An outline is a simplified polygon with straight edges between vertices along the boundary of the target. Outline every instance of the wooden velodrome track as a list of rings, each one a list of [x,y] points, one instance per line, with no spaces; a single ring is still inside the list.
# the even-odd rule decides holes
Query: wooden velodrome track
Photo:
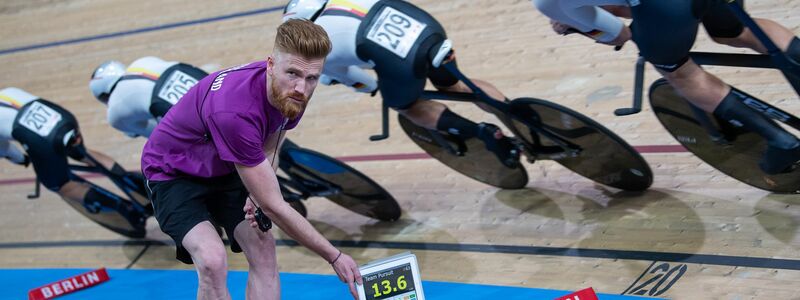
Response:
[[[646,194],[630,195],[598,186],[547,160],[527,166],[532,179],[525,190],[500,190],[469,180],[431,159],[391,159],[392,154],[422,153],[393,122],[391,139],[370,143],[366,137],[379,131],[379,100],[341,87],[319,87],[301,125],[288,136],[299,144],[339,158],[365,158],[349,163],[375,179],[397,198],[405,212],[396,223],[379,223],[344,210],[319,197],[308,201],[310,221],[330,240],[355,246],[343,248],[361,263],[410,249],[420,258],[424,279],[570,290],[591,286],[600,292],[654,295],[678,299],[800,299],[800,201],[797,196],[772,195],[732,180],[686,153],[664,146],[677,144],[658,123],[647,106],[642,114],[615,118],[612,109],[629,104],[636,51],[633,44],[618,52],[577,36],[557,37],[528,0],[480,0],[458,1],[419,0],[414,2],[434,15],[445,27],[458,52],[459,65],[465,73],[494,83],[511,98],[526,96],[547,99],[575,109],[603,123],[635,146],[641,147],[656,176],[653,186]],[[106,121],[104,108],[88,91],[88,76],[99,63],[112,58],[128,63],[142,56],[152,55],[214,69],[265,58],[270,52],[281,13],[277,10],[256,11],[284,5],[284,1],[88,1],[5,0],[0,3],[0,50],[18,49],[0,53],[0,85],[18,87],[62,105],[77,116],[89,147],[105,152],[130,169],[138,168],[143,139],[130,139],[112,129]],[[26,200],[34,172],[3,161],[0,165],[0,268],[75,268],[92,267],[170,269],[192,268],[175,260],[172,246],[156,242],[129,241],[88,221],[48,190],[38,200]],[[793,112],[800,112],[800,102],[776,72],[711,68],[728,82]],[[331,267],[303,247],[278,246],[281,272],[332,274]],[[748,1],[750,14],[774,19],[800,33],[800,2],[783,0]],[[453,109],[476,120],[492,120],[471,104],[457,104]],[[695,48],[706,50],[740,51],[712,44],[703,32]],[[254,14],[204,22],[180,23],[250,11]],[[230,268],[246,269],[243,255],[231,255]],[[167,240],[151,219],[150,239]],[[144,28],[155,29],[131,34],[105,35]],[[648,83],[658,77],[648,66]],[[59,46],[47,43],[70,41]],[[277,239],[289,239],[279,232]]]

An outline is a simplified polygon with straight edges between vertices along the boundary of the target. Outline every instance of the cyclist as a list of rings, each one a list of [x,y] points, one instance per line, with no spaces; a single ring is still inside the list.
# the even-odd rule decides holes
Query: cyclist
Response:
[[[102,103],[107,105],[107,116],[109,125],[131,137],[141,136],[148,137],[160,119],[164,117],[169,109],[178,102],[185,93],[201,79],[207,76],[206,72],[188,64],[162,60],[156,57],[148,56],[136,60],[127,67],[119,61],[107,61],[101,64],[93,71],[89,85],[92,94]]]
[[[18,88],[11,87],[0,90],[0,155],[17,164],[27,166],[32,163],[38,179],[46,188],[58,194],[75,208],[84,207],[83,214],[95,214],[105,209],[116,210],[134,228],[143,229],[146,217],[129,203],[120,202],[89,184],[74,177],[68,168],[68,157],[69,157],[93,167],[94,163],[86,157],[87,153],[106,168],[116,175],[124,176],[128,173],[111,158],[104,154],[84,147],[77,120],[72,114],[57,104],[40,98]],[[120,233],[124,233],[126,225],[115,226],[113,221],[99,224]],[[15,141],[22,145],[24,152],[10,142]]]
[[[727,6],[727,0],[533,0],[534,5],[544,14],[554,20],[554,28],[558,33],[568,27],[573,27],[591,36],[596,36],[597,41],[610,44],[619,45],[630,39],[636,43],[642,56],[656,67],[659,71],[679,93],[697,107],[737,126],[741,126],[766,138],[768,146],[759,163],[760,168],[767,174],[776,174],[792,171],[800,158],[800,141],[793,135],[762,114],[755,111],[742,102],[748,97],[704,70],[691,60],[689,52],[695,41],[699,23],[702,23],[714,41],[735,47],[746,47],[765,54],[766,49],[748,28],[744,26]],[[790,31],[776,22],[765,19],[755,19],[758,24],[778,46],[793,60],[800,61],[800,40]],[[632,17],[633,21],[629,30],[615,15]],[[736,0],[737,4],[743,6],[744,0]]]
[[[438,90],[470,93],[469,88],[441,66],[451,46],[444,29],[433,17],[423,10],[407,2],[398,0],[290,0],[284,10],[283,21],[298,18],[311,20],[323,27],[331,38],[333,49],[327,58],[320,82],[327,85],[340,83],[348,86],[359,92],[372,93],[380,92],[386,105],[396,110],[419,126],[446,132],[464,139],[478,137],[506,166],[513,167],[518,163],[519,151],[497,126],[489,123],[477,124],[452,112],[444,104],[419,99],[428,78]],[[504,95],[488,82],[473,80],[479,87],[494,99],[505,99]],[[373,69],[377,75],[377,79],[369,73],[367,69]]]

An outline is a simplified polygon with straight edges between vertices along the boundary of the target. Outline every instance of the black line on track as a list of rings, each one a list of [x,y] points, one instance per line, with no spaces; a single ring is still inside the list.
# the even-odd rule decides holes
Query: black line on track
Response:
[[[144,247],[140,252],[125,268],[126,269],[130,269],[144,254],[149,248],[152,244],[153,243],[147,242]]]
[[[438,251],[490,253],[549,256],[613,259],[676,262],[713,265],[790,270],[800,270],[800,260],[790,259],[718,255],[665,252],[595,249],[528,246],[473,244],[438,243],[371,241],[352,241],[334,240],[330,242],[335,246],[353,248],[373,248]],[[79,247],[109,247],[139,245],[166,246],[175,244],[170,240],[86,240],[84,241],[72,241],[0,243],[0,249],[35,248]],[[299,247],[299,243],[293,240],[281,239],[275,242],[279,246]],[[226,244],[230,243],[225,239]]]
[[[653,261],[640,275],[637,279],[633,281],[629,287],[624,291],[620,294],[623,295],[625,295],[635,284],[641,280],[641,278],[645,276],[645,275],[656,263],[656,261]]]

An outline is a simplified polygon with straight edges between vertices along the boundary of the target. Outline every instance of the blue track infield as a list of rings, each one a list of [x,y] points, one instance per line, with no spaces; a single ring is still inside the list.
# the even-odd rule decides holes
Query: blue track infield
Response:
[[[111,299],[115,300],[164,299],[192,299],[196,298],[197,277],[193,270],[130,270],[108,269],[110,280],[99,285],[58,297],[56,299]],[[425,281],[423,285],[426,298],[431,300],[444,299],[500,299],[511,300],[552,299],[571,293],[568,291],[456,283]],[[351,299],[346,287],[336,276],[288,273],[281,273],[282,299]],[[0,274],[0,281],[6,285],[0,292],[0,299],[27,299],[28,290],[89,271],[85,269],[1,269]],[[233,299],[244,299],[244,289],[248,272],[240,271],[229,271],[228,283]],[[647,298],[607,294],[599,294],[599,300],[643,299]],[[585,287],[574,287],[578,290]]]

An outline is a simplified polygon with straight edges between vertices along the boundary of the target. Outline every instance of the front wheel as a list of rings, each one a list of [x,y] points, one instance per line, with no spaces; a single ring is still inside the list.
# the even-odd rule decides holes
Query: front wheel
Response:
[[[578,174],[599,183],[616,188],[629,191],[643,191],[651,186],[653,179],[652,171],[647,163],[639,153],[625,141],[610,130],[589,118],[568,108],[548,101],[532,98],[521,98],[511,101],[511,111],[516,117],[511,122],[513,126],[512,130],[530,149],[532,145],[541,147],[552,148],[557,145],[552,141],[537,133],[531,126],[536,126],[578,147],[577,155],[567,155],[564,151],[536,157],[551,159]]]

